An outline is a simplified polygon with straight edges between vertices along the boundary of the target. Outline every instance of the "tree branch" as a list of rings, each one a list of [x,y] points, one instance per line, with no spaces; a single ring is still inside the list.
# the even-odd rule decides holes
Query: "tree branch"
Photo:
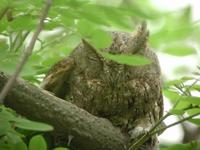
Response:
[[[5,105],[13,109],[18,113],[25,116],[30,119],[47,123],[53,125],[55,129],[55,133],[61,134],[62,138],[67,139],[69,135],[73,136],[71,143],[72,147],[83,150],[125,150],[125,144],[126,146],[125,138],[122,134],[118,128],[112,126],[112,124],[107,120],[102,118],[98,118],[92,115],[80,108],[68,102],[58,98],[52,95],[48,92],[22,80],[18,79],[15,84],[8,94],[5,99]],[[2,89],[9,77],[0,72],[0,89]]]
[[[192,118],[200,115],[200,112],[197,113],[192,115],[191,115],[182,119],[167,126],[160,129],[156,130],[151,133],[150,132],[150,136],[151,136],[159,132],[165,131],[167,129],[171,127],[181,123],[190,119],[192,119]]]
[[[51,6],[52,0],[47,0],[46,3],[46,5],[44,9],[43,10],[40,21],[36,29],[36,30],[33,35],[30,42],[25,51],[23,55],[22,56],[21,60],[17,66],[15,71],[13,75],[8,81],[4,87],[0,94],[0,103],[3,103],[4,99],[9,91],[12,87],[14,85],[15,81],[19,75],[26,62],[31,54],[38,36],[40,33],[44,25],[44,21],[48,14],[48,12]]]

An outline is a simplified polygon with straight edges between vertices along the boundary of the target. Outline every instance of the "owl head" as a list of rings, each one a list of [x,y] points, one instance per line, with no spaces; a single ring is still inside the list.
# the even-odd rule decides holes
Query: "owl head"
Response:
[[[82,58],[79,58],[80,62],[81,62],[80,66],[85,66],[82,68],[86,68],[86,70],[90,70],[87,72],[93,72],[91,73],[87,73],[95,77],[95,76],[99,76],[103,70],[104,74],[109,71],[111,75],[114,74],[116,75],[116,72],[121,73],[119,72],[124,72],[124,67],[129,68],[129,70],[133,70],[130,72],[138,72],[133,74],[136,74],[141,75],[147,73],[153,73],[160,74],[156,70],[160,70],[157,68],[159,68],[157,58],[155,54],[148,48],[147,43],[149,35],[149,31],[147,30],[147,26],[145,22],[138,26],[138,27],[135,33],[121,32],[112,32],[110,33],[112,37],[113,41],[111,45],[109,47],[102,49],[98,50],[85,40],[83,40],[81,46],[78,46],[78,50],[77,51],[83,53],[81,54]],[[142,66],[136,67],[138,66],[128,66],[124,64],[120,64],[112,60],[104,58],[101,54],[101,52],[117,55],[123,54],[124,55],[141,55],[149,59],[152,63],[148,65]],[[155,67],[155,73],[153,69],[149,69]],[[152,65],[156,65],[154,66],[152,67]],[[146,71],[143,70],[145,69]]]

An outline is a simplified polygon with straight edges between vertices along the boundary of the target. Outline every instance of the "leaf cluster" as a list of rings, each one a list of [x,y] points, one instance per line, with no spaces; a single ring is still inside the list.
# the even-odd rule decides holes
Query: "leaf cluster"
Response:
[[[48,132],[53,130],[53,126],[43,123],[37,122],[29,120],[18,115],[12,110],[8,108],[1,105],[0,108],[0,149],[5,150],[33,150],[37,149],[42,150],[47,150],[47,144],[43,136],[42,137],[42,132]],[[67,148],[56,148],[53,150],[67,150]]]

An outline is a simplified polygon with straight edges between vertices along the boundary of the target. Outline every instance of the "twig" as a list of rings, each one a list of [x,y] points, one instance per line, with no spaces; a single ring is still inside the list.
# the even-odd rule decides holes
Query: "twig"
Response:
[[[5,7],[0,15],[0,21],[2,19],[7,12],[9,8],[10,7],[6,7],[6,9]]]
[[[191,96],[191,93],[188,91],[183,89],[184,86],[175,85],[175,87],[183,94],[181,95]]]
[[[40,33],[43,28],[44,24],[44,21],[48,14],[48,12],[51,6],[52,0],[47,0],[46,3],[46,4],[43,10],[42,9],[42,13],[40,21],[36,29],[36,30],[33,35],[29,44],[25,50],[24,54],[22,56],[21,60],[17,66],[15,71],[13,75],[8,81],[4,87],[0,94],[0,103],[3,103],[4,101],[4,99],[9,91],[11,89],[20,73],[29,57],[32,53],[34,46],[38,36],[39,36]]]
[[[19,31],[16,35],[12,44],[10,47],[10,51],[12,51],[13,50],[14,52],[14,48],[16,44],[19,39],[20,36],[21,38],[22,31]],[[10,36],[12,36],[11,34]]]
[[[11,52],[13,48],[13,41],[12,43],[13,39],[13,32],[9,32],[9,51]]]
[[[167,117],[171,115],[169,112],[167,114],[160,118],[158,122],[152,127],[148,133],[146,133],[141,137],[134,143],[133,143],[129,149],[127,150],[137,150],[140,146],[141,145],[148,139],[149,139],[150,135],[148,134],[152,132],[161,124],[161,122],[167,118]]]
[[[189,86],[186,88],[184,92],[189,91],[199,80],[200,82],[200,78],[196,78],[198,79],[195,79],[193,83]],[[177,98],[175,103],[172,109],[174,109],[178,104],[180,102],[181,98],[183,95],[182,95],[180,96],[178,97],[180,98]]]
[[[19,50],[23,43],[26,39],[30,32],[31,31],[27,31],[23,34],[25,35],[22,35],[20,42],[16,48],[15,48],[14,52],[17,52]]]
[[[167,126],[160,129],[153,131],[155,132],[150,133],[150,137],[151,136],[159,132],[161,132],[171,127],[181,123],[187,120],[191,119],[196,116],[200,115],[200,112],[197,113],[192,115],[184,118]]]

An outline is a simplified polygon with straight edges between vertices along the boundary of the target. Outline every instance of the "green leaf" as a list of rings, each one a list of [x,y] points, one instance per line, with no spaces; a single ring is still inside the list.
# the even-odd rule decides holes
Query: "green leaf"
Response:
[[[123,29],[132,29],[132,25],[130,20],[130,16],[133,16],[131,15],[128,16],[125,12],[127,10],[123,10],[119,8],[106,6],[98,6],[100,12],[101,10],[104,14],[104,18],[105,18],[107,19],[111,26],[115,26]]]
[[[191,88],[189,89],[193,90],[200,91],[200,85],[199,84],[197,85],[198,84],[191,86],[192,87],[188,86],[185,87],[189,87]]]
[[[4,19],[3,18],[0,22],[0,32],[2,32],[2,33],[6,31],[8,24],[8,22]]]
[[[171,114],[178,115],[182,115],[186,112],[183,110],[175,109],[171,109],[170,112]]]
[[[87,37],[93,36],[92,35],[96,29],[96,25],[89,21],[84,19],[82,19],[78,22],[77,27],[78,31],[82,36]]]
[[[46,30],[52,30],[59,27],[60,25],[58,21],[51,20],[51,21],[45,23],[44,28]]]
[[[35,62],[37,62],[37,65],[39,65],[41,61],[41,56],[36,53],[33,53],[30,57],[28,61],[26,63],[23,69],[20,73],[20,76],[27,79],[35,78],[36,74],[37,76],[37,71],[34,67],[35,63],[36,64]]]
[[[53,1],[53,6],[59,5],[57,6],[63,6],[69,3],[70,0],[55,0],[57,1]]]
[[[111,34],[110,36],[107,32],[100,30],[96,30],[91,36],[90,40],[92,44],[93,45],[97,48],[99,49],[100,48],[105,48],[110,46],[112,42]]]
[[[27,150],[27,148],[26,144],[22,141],[23,140],[14,134],[11,134],[11,136],[9,135],[10,136],[5,136],[1,138],[0,143],[0,149],[3,150]]]
[[[191,120],[187,120],[190,122],[199,126],[200,126],[200,119],[189,119]]]
[[[1,108],[0,111],[0,116],[1,120],[7,121],[11,121],[15,119],[16,118],[12,113],[8,111],[4,108]]]
[[[188,45],[182,42],[182,43],[179,42],[175,44],[169,44],[168,46],[164,47],[163,51],[162,52],[172,55],[177,56],[185,56],[193,54],[196,54],[196,52],[193,46]]]
[[[10,27],[11,27],[13,31],[26,30],[31,30],[36,26],[37,22],[37,20],[30,15],[23,15],[19,16],[16,18],[11,22],[10,23]]]
[[[8,44],[7,44],[7,40],[6,39],[2,39],[0,38],[0,51],[2,56],[2,55],[3,52],[3,55],[5,55],[7,49],[9,48]],[[3,57],[1,56],[1,57]]]
[[[58,148],[54,148],[53,150],[70,150],[68,148],[60,147],[56,147]]]
[[[200,105],[200,97],[190,96],[182,96],[181,99],[181,101],[189,103],[189,104]]]
[[[0,60],[0,65],[1,71],[2,71],[8,74],[12,74],[14,71],[16,67],[16,60],[15,62],[16,58],[15,59],[14,57],[12,62],[10,58],[8,58],[10,59],[2,62]]]
[[[151,63],[151,61],[145,57],[140,55],[116,55],[105,52],[99,51],[101,50],[96,49],[97,52],[101,54],[101,55],[107,59],[109,59],[117,62],[121,64],[124,64],[133,66],[137,66],[146,65]],[[94,45],[93,43],[91,46]]]
[[[159,47],[163,46],[163,43],[165,44],[167,42],[168,45],[173,45],[175,41],[178,41],[183,44],[183,41],[185,45],[185,41],[182,40],[184,40],[190,36],[193,31],[194,27],[184,27],[186,28],[182,27],[177,29],[174,27],[170,27],[170,28],[166,26],[162,26],[164,27],[159,31],[153,34],[151,34],[150,39],[150,45],[152,45],[154,47]],[[180,27],[180,25],[173,25],[176,26]],[[167,45],[164,45],[165,46]]]
[[[11,129],[11,125],[8,121],[3,119],[3,118],[0,117],[0,123],[1,121],[0,126],[0,136],[2,136],[3,135]]]
[[[164,90],[163,89],[163,94],[171,101],[175,101],[180,98],[179,92],[178,94],[176,91],[172,91],[168,89]]]
[[[177,105],[176,105],[175,109],[183,109],[188,107],[192,105],[193,106],[197,106],[195,105],[199,106],[200,104],[200,97],[190,96],[179,96],[181,97],[177,100],[179,100]]]
[[[44,1],[42,0],[32,1],[34,0],[21,0],[19,1],[14,1],[13,3],[13,7],[15,7],[15,8],[20,10],[22,12],[26,12],[27,10],[31,11],[32,9],[32,12],[29,13],[33,14],[33,11],[37,10],[40,10],[41,13],[41,7],[44,3]]]
[[[102,54],[105,58],[110,59],[117,62],[121,64],[124,64],[132,66],[137,66],[146,65],[151,63],[150,60],[145,57],[138,55],[115,55],[108,53],[103,52]]]
[[[178,95],[180,94],[175,91],[171,91],[173,90],[165,89],[167,90],[163,90],[163,94],[174,104],[176,104],[175,108],[173,109],[180,110],[181,110],[188,107],[189,105],[190,107],[190,103],[186,102],[187,101],[182,101],[182,97],[184,96]]]
[[[175,107],[174,109],[180,110],[184,110],[184,109],[189,107],[191,104],[184,101],[181,101],[181,99],[179,99],[178,103]]]
[[[21,141],[15,144],[15,149],[12,150],[27,150],[27,147],[25,143],[21,140]]]
[[[104,25],[108,26],[109,24],[107,19],[105,19],[103,10],[101,9],[96,5],[88,4],[90,5],[85,5],[76,11],[79,13],[79,17],[82,18],[86,19],[91,22],[97,25],[102,25],[106,26]]]
[[[7,0],[1,0],[0,7],[0,13],[2,13],[2,9],[6,8],[9,4],[9,1]]]
[[[7,143],[8,141],[10,145],[10,143],[14,144],[22,142],[22,139],[24,136],[18,132],[13,129],[11,132],[7,132],[6,135],[7,139],[6,137]]]
[[[75,20],[77,14],[75,13],[78,13],[72,10],[69,14],[67,11],[67,14],[62,14],[60,17],[60,24],[63,25],[67,28],[71,28],[71,30],[75,30],[77,29],[72,29],[75,28],[76,25],[75,24],[76,20],[75,22],[76,18]],[[58,22],[57,20],[56,22]]]
[[[58,44],[58,49],[61,50],[62,50],[62,48],[65,53],[65,57],[67,53],[68,54],[80,43],[81,39],[80,35],[79,35],[76,33],[72,34],[71,34],[68,36],[67,37],[66,41],[64,40],[63,42],[65,43],[62,43]]]
[[[189,115],[193,115],[199,113],[200,113],[200,106],[197,107],[199,108],[194,108],[187,110],[187,112]]]
[[[0,119],[5,121],[9,121],[13,123],[14,123],[15,127],[17,127],[23,129],[29,130],[40,131],[52,131],[53,129],[53,127],[47,124],[33,121],[30,121],[30,120],[19,117],[17,117],[10,112],[5,109],[7,108],[2,108],[2,110],[0,112]]]
[[[193,80],[195,78],[193,77],[185,76],[179,79],[173,80],[166,82],[166,85],[169,86],[174,85],[178,85],[190,80]]]
[[[173,70],[173,74],[180,75],[187,74],[185,73],[190,73],[190,69],[192,69],[188,66],[184,65],[181,65],[177,67]]]
[[[198,142],[190,142],[192,143],[184,144],[179,144],[169,145],[171,144],[165,145],[160,145],[160,150],[199,150],[200,146]]]
[[[40,131],[52,131],[53,129],[53,127],[47,124],[38,122],[32,121],[26,119],[20,118],[16,118],[12,121],[15,121],[15,126],[19,128],[27,130]]]
[[[164,15],[162,18],[162,23],[164,23],[164,24],[161,29],[160,26],[155,33],[151,34],[150,41],[151,45],[154,47],[162,47],[166,45],[172,45],[178,41],[182,42],[179,44],[182,45],[186,45],[187,40],[192,34],[190,33],[196,32],[197,29],[192,22],[191,13],[191,9],[187,8],[185,8],[180,11],[172,12],[173,13],[168,13],[168,15]],[[184,52],[182,51],[180,52],[184,54]],[[191,54],[191,51],[190,52]]]
[[[154,19],[159,19],[159,18],[167,15],[163,12],[156,10],[154,6],[152,6],[152,3],[148,0],[143,0],[141,1],[132,1],[132,3],[128,2],[128,4],[122,6],[122,8],[124,8],[123,12],[126,13],[127,13],[131,16],[135,16],[136,18],[147,19],[153,20]]]
[[[45,139],[44,140],[43,136],[39,135],[35,135],[37,136],[32,137],[29,143],[29,150],[47,150],[47,145]]]

